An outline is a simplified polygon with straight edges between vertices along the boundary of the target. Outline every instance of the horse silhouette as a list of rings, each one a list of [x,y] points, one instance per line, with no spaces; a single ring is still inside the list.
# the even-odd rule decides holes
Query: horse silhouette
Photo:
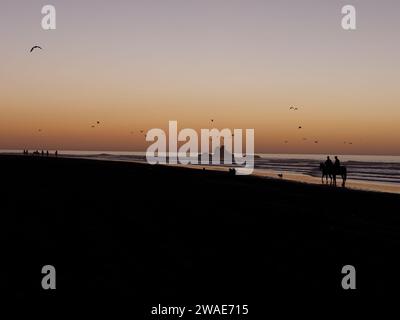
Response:
[[[347,169],[345,166],[335,167],[336,166],[329,167],[324,163],[320,163],[320,169],[322,173],[322,177],[321,178],[323,184],[324,182],[324,177],[326,180],[326,184],[328,184],[328,177],[330,180],[330,185],[336,186],[336,175],[340,175],[342,179],[342,187],[345,187],[345,185],[347,178]]]

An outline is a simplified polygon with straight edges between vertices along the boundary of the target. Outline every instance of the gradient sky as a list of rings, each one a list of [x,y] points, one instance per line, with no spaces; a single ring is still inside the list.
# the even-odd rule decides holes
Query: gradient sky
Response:
[[[0,149],[114,150],[143,151],[149,145],[139,131],[158,127],[167,128],[168,120],[177,120],[180,128],[208,128],[212,117],[216,128],[255,128],[255,152],[276,153],[399,154],[400,124],[400,1],[378,0],[343,1],[327,0],[258,1],[254,0],[140,0],[113,1],[95,0],[51,0],[57,11],[57,31],[41,30],[41,9],[48,1],[2,0],[0,4],[1,71],[0,76]],[[341,6],[353,4],[357,10],[357,31],[344,31],[341,27]],[[37,44],[45,49],[29,54],[30,47]],[[288,112],[291,105],[299,106],[299,112]],[[92,130],[91,125],[99,119],[102,125]]]

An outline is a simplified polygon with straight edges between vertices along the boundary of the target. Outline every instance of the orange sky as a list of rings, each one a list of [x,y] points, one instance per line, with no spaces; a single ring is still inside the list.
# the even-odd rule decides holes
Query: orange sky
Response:
[[[139,131],[158,127],[167,128],[169,120],[177,120],[180,128],[208,128],[212,117],[216,128],[255,128],[255,152],[287,153],[400,154],[398,143],[400,136],[400,92],[398,88],[400,47],[397,40],[400,23],[392,13],[396,4],[375,13],[372,1],[361,1],[357,7],[360,17],[357,31],[347,32],[340,28],[340,1],[319,2],[309,1],[299,4],[292,1],[275,2],[249,1],[216,2],[210,1],[194,1],[190,5],[181,1],[171,1],[168,7],[159,0],[151,4],[145,1],[116,1],[116,10],[109,1],[87,1],[82,7],[77,0],[66,3],[54,1],[58,16],[56,32],[40,30],[41,1],[33,1],[27,5],[22,1],[6,1],[0,21],[0,35],[8,45],[3,49],[0,78],[1,88],[0,149],[46,149],[143,151],[148,145]],[[45,50],[31,54],[26,51],[34,44],[41,44]],[[288,111],[291,105],[299,106],[299,112]],[[98,120],[102,121],[100,127],[90,128]],[[20,12],[18,17],[13,18],[13,12]]]

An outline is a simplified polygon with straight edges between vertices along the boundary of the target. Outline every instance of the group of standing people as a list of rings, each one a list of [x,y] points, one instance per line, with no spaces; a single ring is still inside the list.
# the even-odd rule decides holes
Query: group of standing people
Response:
[[[50,154],[48,150],[45,152],[43,149],[40,153],[37,149],[36,151],[32,152],[32,155],[36,155],[47,156],[47,158]],[[23,154],[25,155],[29,155],[29,150],[23,150]],[[58,151],[56,150],[54,154],[57,158],[58,155]]]

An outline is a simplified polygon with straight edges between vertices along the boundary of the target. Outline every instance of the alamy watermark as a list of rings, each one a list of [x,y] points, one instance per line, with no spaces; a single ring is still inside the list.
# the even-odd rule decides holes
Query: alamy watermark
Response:
[[[41,12],[44,16],[42,19],[41,23],[42,29],[47,30],[55,30],[56,28],[56,10],[54,6],[52,5],[47,5],[42,8]]]
[[[352,5],[346,5],[341,8],[342,17],[341,21],[341,25],[344,30],[356,30],[356,8]],[[55,6],[49,4],[42,7],[41,12],[44,15],[41,22],[42,29],[47,30],[56,30],[56,10]]]
[[[198,133],[194,129],[188,128],[183,129],[178,132],[178,126],[177,121],[169,121],[168,132],[168,137],[164,130],[157,128],[149,130],[146,135],[146,141],[154,143],[149,146],[146,152],[146,158],[149,164],[181,164],[185,165],[189,164],[237,165],[236,173],[240,175],[248,175],[252,173],[254,169],[254,129],[245,129],[245,142],[243,147],[243,130],[239,129],[230,130],[226,128],[221,130],[215,128],[211,129],[200,129],[200,142]],[[245,146],[245,153],[242,152]],[[180,147],[178,148],[179,143],[181,143]]]
[[[46,265],[42,267],[42,274],[46,275],[42,278],[41,286],[42,285],[43,290],[52,290],[56,289],[56,270],[54,266],[50,265]]]
[[[341,11],[344,16],[342,18],[341,24],[343,29],[346,30],[356,30],[356,10],[354,6],[350,5],[347,5],[343,6]]]
[[[342,274],[346,274],[345,275],[342,280],[341,284],[343,289],[346,290],[350,290],[348,289],[355,290],[356,288],[356,270],[354,266],[350,265],[344,265],[342,269]]]

